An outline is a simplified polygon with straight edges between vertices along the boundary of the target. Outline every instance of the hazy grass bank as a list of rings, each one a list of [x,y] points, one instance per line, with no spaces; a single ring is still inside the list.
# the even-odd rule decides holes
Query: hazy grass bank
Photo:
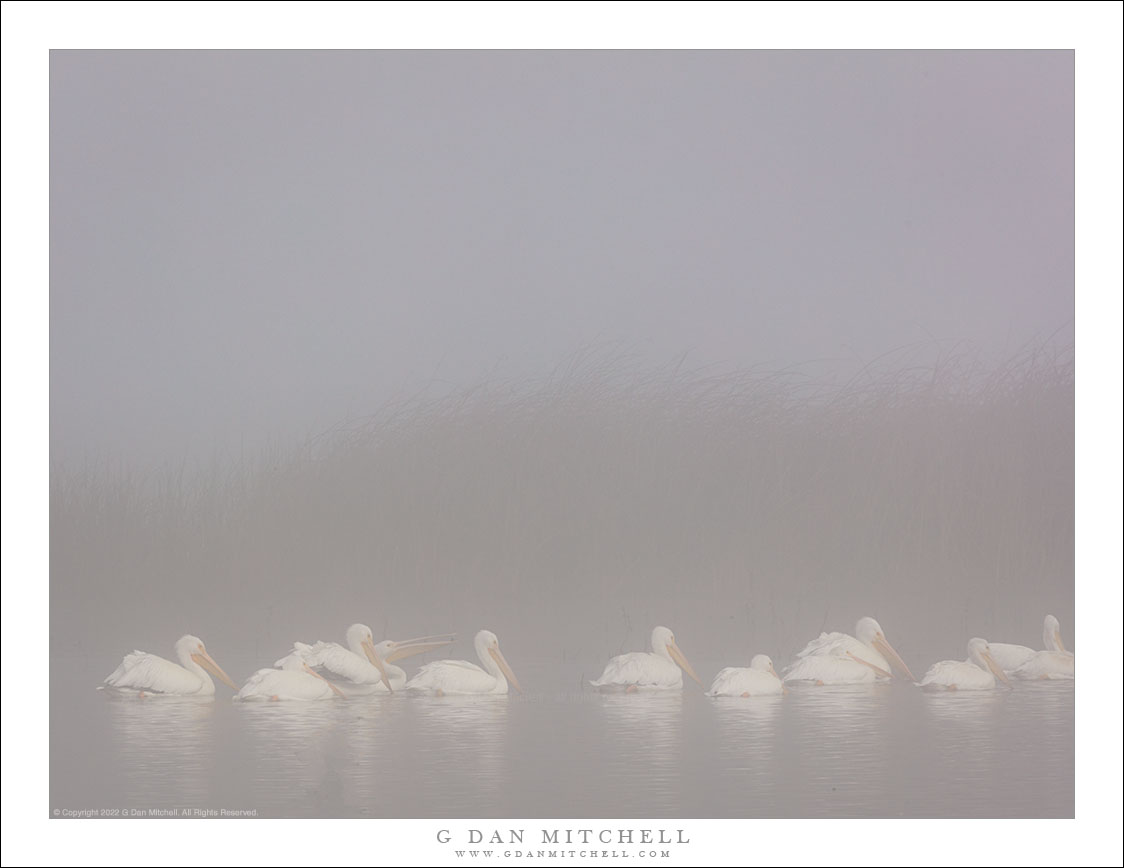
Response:
[[[52,650],[104,656],[107,672],[133,646],[164,653],[183,631],[199,633],[219,659],[223,648],[269,663],[294,639],[336,638],[356,619],[392,636],[486,626],[498,632],[513,666],[523,656],[597,660],[624,647],[641,647],[654,623],[668,623],[689,656],[732,663],[762,649],[782,660],[821,628],[850,630],[859,615],[874,614],[911,665],[961,652],[973,634],[1032,643],[1048,610],[1073,637],[1074,379],[1072,348],[1032,349],[989,369],[962,355],[926,367],[872,368],[844,386],[749,371],[717,375],[680,368],[644,369],[594,352],[538,382],[493,382],[438,400],[400,403],[297,448],[199,474],[145,475],[54,467],[51,476]]]

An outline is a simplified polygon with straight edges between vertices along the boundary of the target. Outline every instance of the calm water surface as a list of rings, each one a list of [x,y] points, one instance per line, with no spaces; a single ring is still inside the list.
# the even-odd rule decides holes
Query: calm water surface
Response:
[[[1074,813],[1074,683],[1028,683],[985,693],[926,694],[909,684],[794,689],[787,697],[709,700],[691,681],[681,693],[608,695],[582,691],[579,668],[512,663],[528,693],[506,697],[434,698],[400,695],[318,703],[235,703],[220,684],[216,700],[111,697],[93,689],[113,666],[56,658],[52,672],[50,808],[257,808],[258,816],[367,817],[1072,817]]]

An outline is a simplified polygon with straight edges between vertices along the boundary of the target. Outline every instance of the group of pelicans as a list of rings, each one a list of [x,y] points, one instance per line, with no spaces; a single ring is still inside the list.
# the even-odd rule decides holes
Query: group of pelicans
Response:
[[[207,652],[201,639],[187,634],[174,645],[179,664],[136,650],[99,687],[145,695],[214,695],[212,675],[237,692],[235,700],[313,700],[402,691],[433,695],[506,694],[510,685],[521,692],[520,685],[499,647],[497,635],[484,629],[475,634],[474,646],[481,665],[459,660],[441,660],[423,665],[411,679],[395,662],[453,643],[455,635],[445,634],[401,641],[385,640],[376,644],[369,627],[356,623],[346,631],[346,646],[333,642],[295,643],[292,651],[269,668],[257,670],[240,689]],[[1043,623],[1043,650],[973,638],[968,644],[968,660],[935,662],[918,683],[875,619],[866,616],[858,621],[854,636],[838,632],[823,633],[804,647],[781,677],[766,654],[755,655],[748,668],[730,667],[720,670],[707,693],[711,696],[749,697],[787,692],[786,683],[803,682],[819,685],[869,683],[903,677],[928,690],[989,690],[1012,679],[1074,679],[1074,655],[1064,649],[1058,620],[1050,614]],[[627,691],[681,689],[683,672],[705,687],[667,627],[657,626],[651,634],[651,651],[627,653],[611,658],[600,677],[589,683],[602,690]]]
[[[781,677],[767,654],[755,654],[748,667],[726,667],[717,674],[706,694],[713,696],[747,697],[787,693],[786,683],[803,682],[818,685],[871,683],[901,676],[928,690],[992,690],[998,682],[1009,683],[1011,679],[1074,679],[1074,655],[1064,649],[1058,619],[1048,614],[1043,627],[1044,650],[1038,651],[1022,645],[991,643],[975,637],[968,644],[968,660],[962,661],[945,660],[932,665],[919,683],[887,639],[876,619],[867,616],[858,620],[854,636],[838,632],[824,633],[807,643]],[[644,689],[681,689],[683,672],[705,687],[677,645],[671,629],[656,626],[651,637],[651,653],[630,653],[611,658],[600,678],[590,683],[597,688],[632,692]]]

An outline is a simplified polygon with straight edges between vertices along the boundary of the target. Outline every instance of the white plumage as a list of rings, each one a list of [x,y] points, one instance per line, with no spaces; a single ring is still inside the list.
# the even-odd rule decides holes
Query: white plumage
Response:
[[[809,642],[797,655],[797,660],[786,669],[784,681],[807,681],[823,684],[866,683],[892,678],[895,672],[912,681],[913,677],[907,666],[885,637],[881,627],[875,619],[866,616],[856,623],[856,637],[838,632],[824,633]]]
[[[683,670],[702,686],[701,681],[677,645],[672,631],[668,627],[656,626],[651,635],[651,652],[631,652],[613,657],[607,664],[600,678],[589,683],[603,689],[645,690],[681,689]]]
[[[176,641],[174,649],[180,665],[152,654],[137,650],[125,656],[122,662],[104,681],[99,689],[111,688],[124,692],[132,692],[142,695],[183,695],[214,696],[215,688],[211,674],[236,691],[238,687],[210,656],[199,638],[189,634]]]
[[[1010,673],[1011,677],[1023,680],[1074,680],[1074,654],[1063,651],[1041,651],[1035,653],[1026,661]]]
[[[749,668],[728,667],[721,670],[715,678],[707,695],[712,696],[726,696],[747,697],[780,694],[786,690],[773,665],[771,658],[763,654],[753,656]]]
[[[827,655],[798,659],[785,670],[784,682],[813,682],[820,685],[839,684],[858,684],[884,681],[888,679],[871,667],[856,660]]]
[[[294,644],[293,653],[320,675],[331,682],[346,695],[360,695],[378,692],[388,692],[391,688],[384,665],[375,652],[373,638],[370,628],[362,624],[352,624],[346,632],[347,648],[336,643],[319,641],[311,645],[298,642]]]
[[[296,651],[274,663],[276,668],[260,669],[251,676],[234,698],[241,701],[291,700],[300,701],[315,701],[331,699],[344,696],[341,691],[309,667]]]
[[[393,665],[394,661],[431,651],[451,643],[455,637],[452,633],[405,640],[385,640],[375,645],[369,628],[358,623],[348,629],[347,637],[350,648],[345,648],[336,643],[318,642],[311,646],[298,643],[294,644],[294,652],[306,663],[347,695],[364,695],[374,693],[385,693],[403,689],[407,682],[407,674],[402,668]]]
[[[1007,643],[989,643],[991,652],[998,665],[1006,672],[1010,673],[1027,663],[1039,652],[1027,646]],[[1052,615],[1047,615],[1044,620],[1042,637],[1044,650],[1067,653],[1061,638],[1060,625],[1056,617]]]
[[[994,689],[997,680],[1008,683],[1008,678],[991,655],[987,641],[980,638],[973,638],[968,644],[968,661],[945,660],[932,665],[919,684],[922,688],[930,690],[985,690]]]
[[[394,665],[395,661],[431,651],[451,644],[455,639],[455,634],[443,634],[441,635],[420,637],[407,640],[384,640],[375,646],[375,654],[383,663],[391,688],[396,691],[404,689],[408,681],[407,673],[400,667]]]
[[[424,665],[415,676],[406,683],[406,690],[434,695],[491,694],[507,694],[509,683],[521,692],[519,683],[499,648],[498,638],[491,631],[481,630],[475,635],[474,646],[483,668],[467,661],[457,660],[441,660]]]

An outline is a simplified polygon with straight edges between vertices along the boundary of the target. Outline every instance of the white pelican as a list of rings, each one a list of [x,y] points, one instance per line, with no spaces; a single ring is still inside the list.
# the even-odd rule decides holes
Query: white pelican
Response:
[[[1003,670],[1010,673],[1027,663],[1039,652],[1026,646],[1006,643],[990,643],[992,656]],[[1067,653],[1061,638],[1060,625],[1056,617],[1052,615],[1047,615],[1044,620],[1043,629],[1043,647],[1047,651]]]
[[[238,687],[206,651],[202,640],[192,635],[185,635],[176,642],[174,648],[179,665],[158,656],[140,651],[126,655],[120,665],[104,681],[99,690],[108,687],[127,692],[135,692],[142,697],[148,694],[214,696],[215,687],[208,672],[236,691]]]
[[[325,677],[334,681],[350,696],[392,689],[383,663],[375,652],[372,631],[365,625],[356,623],[350,626],[345,633],[347,644],[346,648],[337,643],[320,641],[310,645],[299,642],[294,643],[293,652],[312,668]]]
[[[1043,650],[1035,653],[1031,658],[1009,673],[1012,677],[1022,680],[1074,680],[1074,654],[1066,651]]]
[[[889,643],[877,621],[870,617],[863,617],[856,623],[856,637],[837,632],[821,634],[818,638],[811,641],[796,655],[798,659],[786,670],[784,681],[810,681],[820,684],[864,683],[892,678],[895,672],[911,681],[915,680],[905,663]]]
[[[728,667],[723,669],[717,674],[707,696],[726,696],[747,697],[785,693],[787,689],[776,672],[770,657],[764,654],[757,654],[752,659],[748,668]]]
[[[517,691],[522,692],[519,683],[499,648],[498,637],[488,630],[481,630],[475,636],[474,647],[484,669],[468,661],[452,660],[441,660],[425,664],[415,676],[406,683],[406,689],[438,696],[464,694],[507,694],[509,681]]]
[[[311,646],[295,643],[294,651],[317,672],[333,682],[347,694],[354,695],[391,692],[404,688],[407,680],[406,673],[400,668],[391,664],[395,661],[432,650],[451,643],[455,639],[449,634],[421,637],[404,641],[385,640],[375,645],[370,629],[364,625],[356,624],[348,628],[347,635],[350,650],[335,643],[319,642]]]
[[[624,689],[627,693],[639,690],[681,689],[683,670],[700,685],[705,686],[677,645],[672,630],[663,626],[656,626],[651,635],[651,652],[632,652],[613,657],[607,664],[600,678],[590,682],[593,686],[605,689]]]
[[[383,662],[392,690],[404,689],[408,680],[407,673],[400,667],[393,665],[396,661],[412,656],[428,652],[455,642],[455,635],[450,634],[421,637],[408,640],[384,640],[375,646],[375,654]],[[383,689],[380,683],[379,690]]]
[[[233,699],[242,701],[259,700],[289,700],[312,701],[344,697],[342,691],[310,667],[295,651],[274,663],[275,668],[263,668],[253,674]]]
[[[980,638],[972,638],[968,644],[968,661],[947,660],[936,663],[931,666],[919,684],[923,689],[934,690],[989,690],[995,687],[997,679],[1009,685],[1009,679],[991,654],[987,641]]]

